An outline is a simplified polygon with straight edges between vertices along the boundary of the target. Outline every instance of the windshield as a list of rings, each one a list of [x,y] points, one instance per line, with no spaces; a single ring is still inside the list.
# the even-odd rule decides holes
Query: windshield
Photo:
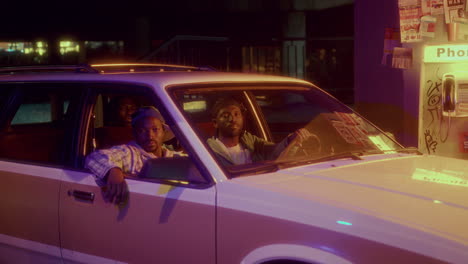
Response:
[[[347,107],[320,90],[312,87],[282,86],[249,86],[245,87],[219,87],[179,88],[174,90],[173,97],[191,125],[213,155],[231,176],[256,174],[281,168],[339,158],[358,158],[363,155],[399,151],[401,146],[374,126]]]

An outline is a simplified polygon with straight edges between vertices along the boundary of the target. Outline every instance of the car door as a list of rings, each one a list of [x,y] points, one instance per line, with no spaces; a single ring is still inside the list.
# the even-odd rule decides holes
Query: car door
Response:
[[[2,214],[0,218],[0,263],[61,263],[58,215],[58,202],[60,182],[68,162],[65,152],[70,143],[70,137],[68,132],[74,125],[74,115],[70,114],[74,111],[80,97],[80,91],[74,87],[65,87],[59,84],[45,84],[12,83],[0,85],[0,89],[6,103],[0,106],[2,108],[0,130],[0,197],[0,210]]]
[[[127,178],[130,195],[126,205],[118,206],[108,203],[104,200],[102,188],[95,179],[93,175],[84,169],[78,168],[74,171],[67,171],[64,176],[60,196],[60,229],[62,252],[65,263],[121,263],[215,263],[215,186],[207,182],[194,182],[171,179],[172,174],[161,175],[163,179]],[[114,88],[95,86],[90,94],[89,106],[83,122],[81,150],[84,156],[99,145],[97,135],[103,131],[96,133],[97,128],[105,128],[105,106],[108,98],[125,95],[130,97],[128,91],[137,92],[142,88],[134,86]],[[167,113],[156,101],[151,101],[163,114]],[[188,159],[192,166],[196,164],[189,153]],[[152,98],[151,93],[144,96],[145,99]],[[169,124],[171,118],[166,118]]]

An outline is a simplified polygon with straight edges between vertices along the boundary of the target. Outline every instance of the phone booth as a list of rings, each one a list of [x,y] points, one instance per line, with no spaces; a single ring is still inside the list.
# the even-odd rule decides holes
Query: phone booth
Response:
[[[423,60],[421,72],[420,106],[419,115],[419,148],[421,152],[464,159],[468,159],[468,45],[464,44],[457,44],[447,45],[427,45],[423,47]]]

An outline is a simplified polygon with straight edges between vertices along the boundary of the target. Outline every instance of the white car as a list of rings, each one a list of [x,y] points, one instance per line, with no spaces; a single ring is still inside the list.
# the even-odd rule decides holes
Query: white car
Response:
[[[286,77],[204,71],[195,68],[158,65],[153,70],[105,71],[102,65],[93,67],[26,69],[7,69],[0,76],[0,263],[265,263],[468,263],[468,161],[420,154],[416,149],[406,149],[358,114],[309,82]],[[106,202],[103,196],[104,184],[96,179],[84,166],[85,157],[94,150],[131,141],[131,127],[112,123],[113,102],[121,97],[130,98],[138,105],[153,105],[161,112],[176,138],[166,143],[169,147],[186,152],[186,157],[153,159],[149,161],[140,176],[126,178],[129,188],[129,199],[123,207]],[[277,143],[298,129],[305,128],[316,137],[301,144],[293,155],[225,167],[207,144],[207,139],[217,136],[210,113],[216,99],[227,96],[234,98],[245,106],[244,129],[262,139]]]

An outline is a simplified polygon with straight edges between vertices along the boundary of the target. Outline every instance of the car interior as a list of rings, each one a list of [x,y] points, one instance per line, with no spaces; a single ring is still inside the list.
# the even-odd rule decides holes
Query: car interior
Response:
[[[188,121],[192,123],[192,127],[194,127],[196,132],[202,141],[205,141],[209,138],[215,136],[216,132],[212,118],[212,113],[211,111],[216,101],[221,97],[219,92],[209,92],[211,93],[192,91],[183,91],[176,93],[176,99],[179,103],[184,111]],[[255,135],[260,136],[258,124],[254,120],[253,115],[249,108],[248,107],[244,117],[244,129]],[[238,92],[236,93],[223,92],[221,96],[233,96],[239,103],[240,101],[245,107],[247,104],[245,96]]]
[[[66,131],[69,123],[71,95],[60,94],[50,90],[36,93],[32,91],[24,92],[16,96],[15,102],[17,110],[9,116],[5,126],[0,132],[0,156],[9,159],[58,164],[64,159],[63,154],[65,145]]]
[[[122,106],[119,102],[123,98],[126,100],[131,98],[132,105],[131,109],[127,109],[128,114],[134,113],[139,107],[144,106],[153,105],[148,99],[141,95],[104,94],[99,94],[94,109],[93,119],[94,118],[92,133],[92,149],[103,149],[118,145],[125,144],[133,140],[131,123],[126,122],[119,117],[119,112]],[[177,151],[180,147],[178,142],[175,138],[164,143],[170,146]],[[125,107],[129,107],[128,102]]]

